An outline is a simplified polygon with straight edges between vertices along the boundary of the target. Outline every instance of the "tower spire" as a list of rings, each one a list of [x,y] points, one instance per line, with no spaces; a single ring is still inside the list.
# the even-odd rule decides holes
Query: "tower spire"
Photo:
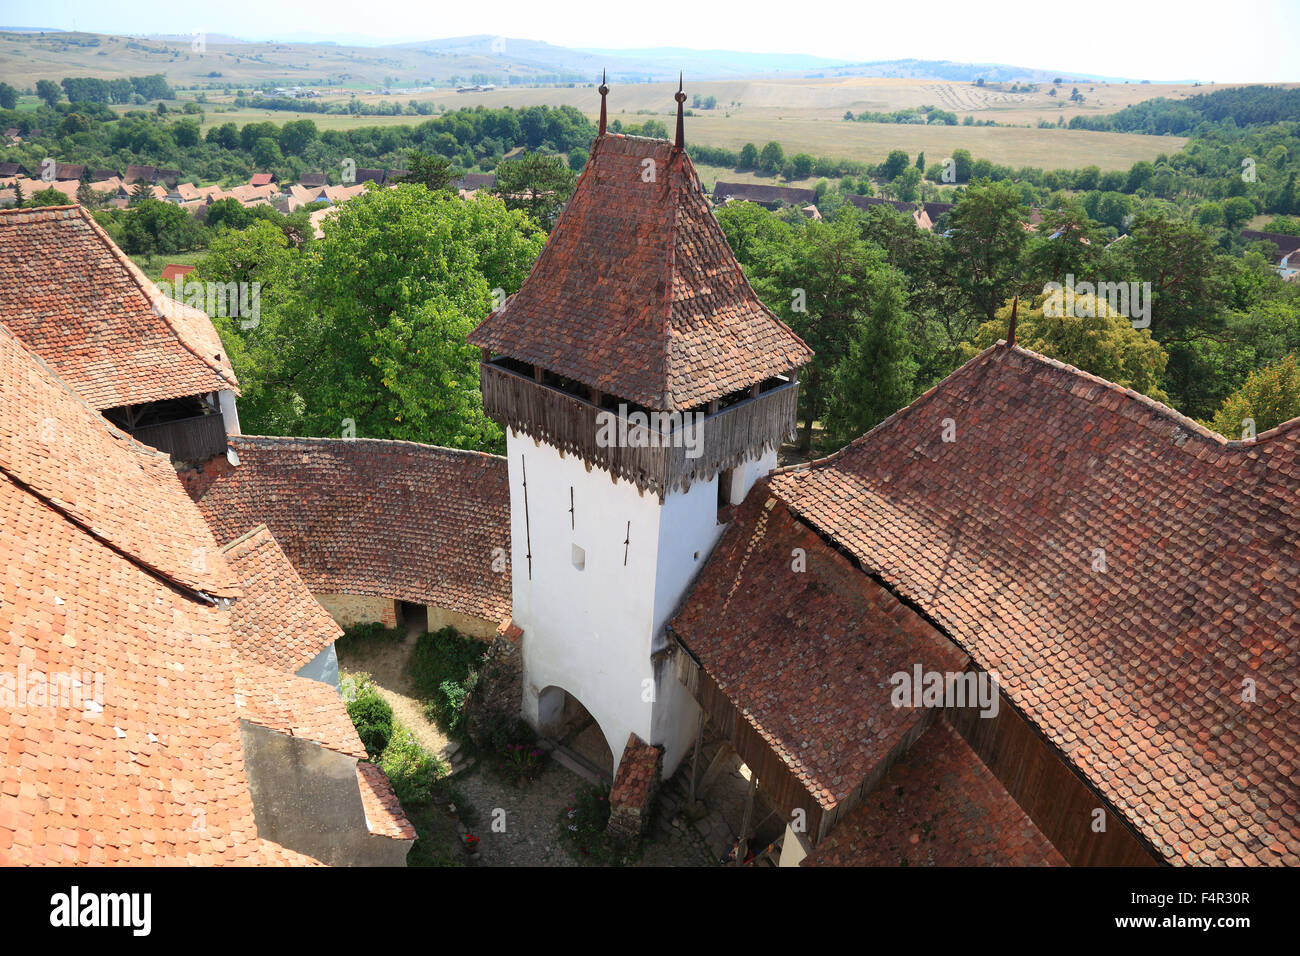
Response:
[[[1015,345],[1015,341],[1018,306],[1018,295],[1013,300],[1009,322],[1006,343],[1008,347]]]
[[[601,99],[598,135],[602,136],[606,133],[607,121],[606,97],[609,89],[606,83],[606,78],[605,71],[603,68],[601,84],[598,89]]]
[[[683,108],[686,97],[683,88],[683,74],[679,72],[679,89],[674,97],[677,103],[677,113],[676,136],[674,149],[679,151],[684,148],[684,121]]]

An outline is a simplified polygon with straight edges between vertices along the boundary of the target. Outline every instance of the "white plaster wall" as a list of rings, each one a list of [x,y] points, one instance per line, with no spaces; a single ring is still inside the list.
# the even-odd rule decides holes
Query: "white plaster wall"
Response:
[[[717,478],[668,495],[662,506],[654,493],[639,493],[635,486],[524,435],[506,435],[511,499],[513,621],[523,629],[524,716],[536,726],[545,719],[539,712],[539,695],[549,686],[560,686],[580,701],[601,726],[617,765],[630,732],[665,748],[664,775],[669,777],[694,743],[698,706],[676,679],[672,665],[656,673],[651,657],[667,645],[664,627],[725,529],[717,523]],[[757,479],[776,466],[774,450],[733,470],[733,491],[738,502]],[[573,546],[585,551],[584,569],[574,568]],[[523,477],[526,464],[528,526],[525,522]],[[530,581],[527,557],[531,540],[532,568]],[[574,512],[571,526],[570,487]]]
[[[222,390],[218,392],[220,410],[223,417],[223,423],[228,436],[237,436],[241,434],[235,396],[233,390]]]
[[[513,608],[514,622],[523,629],[524,716],[536,725],[539,693],[554,684],[577,698],[599,723],[617,764],[630,732],[651,740],[652,686],[651,644],[660,517],[658,498],[596,469],[588,470],[581,460],[523,435],[506,436],[511,499]],[[572,550],[575,544],[585,550],[584,569],[574,568]],[[528,526],[525,522],[523,478],[526,464]],[[572,526],[569,509],[572,486],[574,510]],[[527,557],[531,540],[531,581]]]
[[[338,663],[335,645],[332,643],[297,671],[296,675],[328,684],[334,687],[335,691],[340,691],[340,684]]]

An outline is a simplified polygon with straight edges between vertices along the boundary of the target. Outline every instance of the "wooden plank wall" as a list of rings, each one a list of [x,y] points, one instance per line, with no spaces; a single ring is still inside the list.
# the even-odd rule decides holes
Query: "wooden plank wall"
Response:
[[[982,718],[977,708],[950,708],[944,713],[967,742],[1070,865],[1083,866],[1152,866],[1163,861],[1124,823],[1003,695],[996,717]],[[1094,811],[1100,807],[1105,813],[1105,832],[1093,831]]]

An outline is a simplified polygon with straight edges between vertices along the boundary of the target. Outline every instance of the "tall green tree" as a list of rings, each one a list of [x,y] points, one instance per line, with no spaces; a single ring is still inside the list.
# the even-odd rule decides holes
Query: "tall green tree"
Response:
[[[561,208],[572,194],[577,177],[563,158],[529,151],[520,158],[501,163],[497,169],[497,179],[493,192],[503,200],[507,209],[524,211],[536,222],[548,230]]]
[[[1288,355],[1277,364],[1259,370],[1251,375],[1237,392],[1228,397],[1208,427],[1231,439],[1248,437],[1247,420],[1257,434],[1300,416],[1300,366],[1295,355]]]
[[[1020,193],[1011,183],[982,180],[971,185],[953,209],[948,212],[949,230],[945,261],[966,301],[967,307],[991,321],[999,307],[1018,290],[1021,280],[1021,255],[1027,241],[1027,235],[1023,223],[1028,214]]]
[[[60,85],[50,80],[40,80],[36,82],[35,90],[37,97],[43,101],[47,107],[53,108],[63,96],[63,91]]]
[[[912,400],[918,366],[914,358],[904,278],[897,269],[881,265],[868,275],[864,289],[865,299],[850,336],[845,356],[834,366],[827,404],[826,425],[828,433],[841,441],[850,440],[866,432]]]
[[[450,187],[458,172],[446,158],[415,151],[408,154],[408,171],[404,181],[421,185],[430,191],[450,193]]]
[[[309,434],[337,434],[343,419],[352,419],[358,436],[401,438],[461,447],[499,450],[503,441],[499,427],[483,414],[478,381],[478,351],[467,344],[466,335],[494,306],[493,288],[510,294],[521,284],[544,241],[544,235],[522,211],[508,209],[499,199],[484,195],[467,202],[447,202],[420,186],[400,185],[394,189],[372,190],[342,206],[338,216],[326,221],[325,236],[314,251],[312,293],[322,310],[322,360],[313,371],[303,419]]]

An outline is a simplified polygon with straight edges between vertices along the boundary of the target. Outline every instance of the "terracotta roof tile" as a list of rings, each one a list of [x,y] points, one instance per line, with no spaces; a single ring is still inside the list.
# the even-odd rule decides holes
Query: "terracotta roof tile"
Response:
[[[226,545],[222,552],[240,584],[245,596],[234,602],[230,614],[236,649],[242,654],[272,668],[292,673],[303,667],[342,636],[343,632],[331,616],[317,603],[264,523]]]
[[[235,667],[234,697],[239,717],[261,727],[310,741],[342,754],[364,760],[367,755],[339,693],[330,685],[270,668],[248,659],[239,658]]]
[[[209,318],[201,312],[166,298],[114,244],[89,213],[79,207],[0,210],[0,320],[29,348],[48,362],[89,404],[101,409],[229,389],[238,391],[232,368]]]
[[[99,539],[130,555],[172,582],[216,596],[238,596],[239,588],[199,513],[175,497],[184,494],[168,457],[134,441],[87,405],[43,363],[0,324],[0,468]]]
[[[213,543],[199,572],[190,567],[190,544],[202,540],[200,518],[159,456],[115,432],[0,326],[0,669],[14,695],[24,674],[28,678],[21,703],[0,707],[0,864],[260,863],[266,850],[257,836],[234,703],[234,670],[227,616],[196,589],[231,577]],[[39,698],[52,680],[63,680],[64,699]],[[103,476],[113,476],[124,487],[117,491]]]
[[[1004,693],[1169,862],[1230,860],[1300,864],[1300,800],[1294,778],[1300,751],[1300,435],[1300,419],[1247,443],[1226,441],[1150,399],[1017,347],[998,345],[984,352],[923,397],[829,459],[808,468],[778,470],[771,491],[929,616],[985,669],[997,669]],[[944,442],[945,423],[955,430],[955,441]],[[1218,828],[1215,848],[1204,840]]]
[[[359,760],[357,764],[357,776],[368,826],[372,833],[396,839],[414,840],[418,834],[407,818],[393,790],[391,783],[382,769],[376,765],[365,760]]]
[[[472,343],[552,371],[655,410],[686,410],[804,365],[812,351],[757,298],[731,252],[688,156],[666,141],[607,134],[598,138],[572,196],[524,286],[469,336]],[[654,182],[642,181],[648,163],[653,163]]]
[[[872,791],[800,864],[806,866],[1062,866],[1066,862],[958,733],[943,719],[931,726]]]
[[[856,789],[918,729],[929,712],[923,708],[896,708],[891,701],[890,675],[921,664],[926,671],[962,671],[967,659],[957,648],[798,521],[760,485],[748,495],[671,626],[674,633],[819,803],[827,809],[856,798]],[[806,561],[806,570],[795,570],[793,561]]]
[[[343,593],[380,596],[443,607],[496,622],[510,614],[510,573],[493,571],[493,561],[508,561],[510,551],[508,479],[504,458],[401,441],[248,437],[230,438],[241,464],[213,482],[199,498],[199,507],[220,541],[228,541],[264,521],[308,588],[315,593]]]

